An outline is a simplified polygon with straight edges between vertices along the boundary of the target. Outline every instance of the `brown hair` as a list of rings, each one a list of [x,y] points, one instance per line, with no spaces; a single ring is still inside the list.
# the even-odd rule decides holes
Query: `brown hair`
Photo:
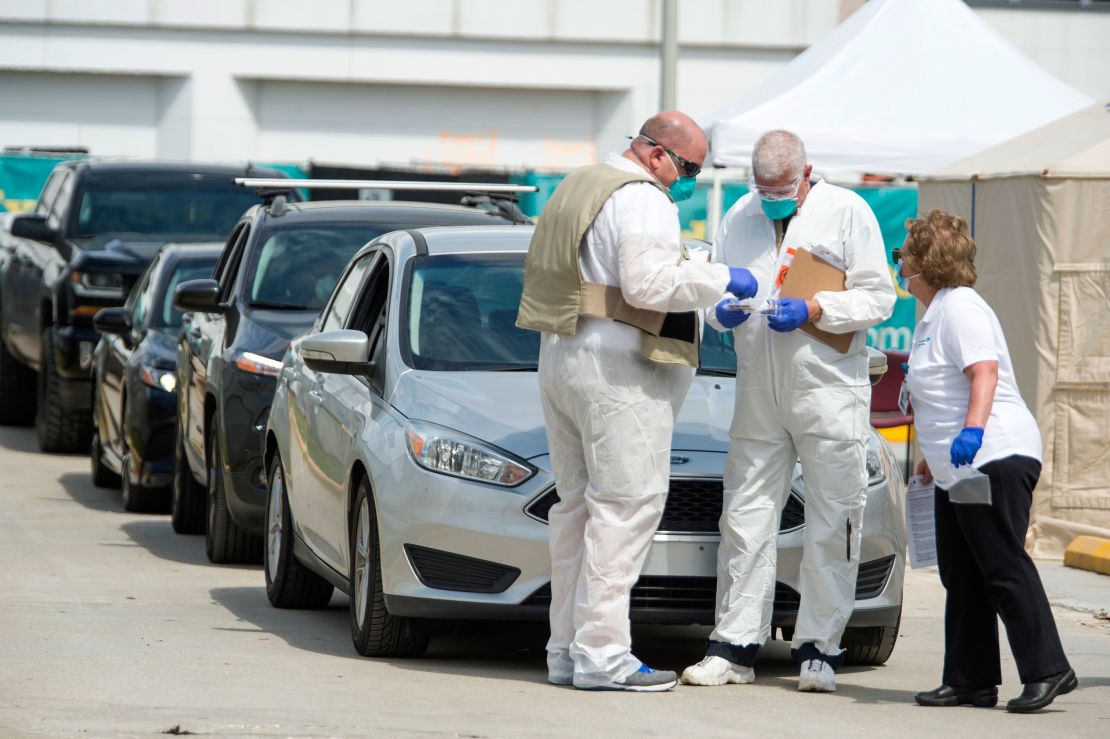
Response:
[[[970,235],[967,222],[960,217],[939,209],[934,209],[921,218],[906,220],[907,237],[902,253],[911,259],[915,268],[920,270],[922,277],[932,288],[939,289],[974,285],[977,278],[974,262],[976,247]]]

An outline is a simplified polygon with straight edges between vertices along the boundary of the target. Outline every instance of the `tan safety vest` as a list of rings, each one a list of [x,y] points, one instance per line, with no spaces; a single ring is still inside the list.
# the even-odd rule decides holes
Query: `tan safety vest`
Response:
[[[649,177],[626,172],[606,164],[597,164],[578,169],[567,176],[546,204],[532,238],[525,265],[525,281],[516,325],[521,328],[564,335],[575,335],[579,314],[609,318],[641,329],[641,355],[656,362],[699,366],[700,329],[697,313],[667,313],[636,308],[625,301],[619,287],[583,281],[579,267],[579,250],[585,247],[585,236],[607,200],[619,188],[634,182],[649,182],[666,194],[666,190]],[[681,242],[681,254],[676,253],[676,263],[689,257]]]

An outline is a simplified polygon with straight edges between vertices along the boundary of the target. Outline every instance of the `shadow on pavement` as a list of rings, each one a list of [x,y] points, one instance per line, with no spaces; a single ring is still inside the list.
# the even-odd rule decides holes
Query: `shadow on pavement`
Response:
[[[76,502],[92,510],[122,513],[123,509],[119,489],[99,488],[93,486],[89,472],[66,472],[59,476],[58,481],[66,494]]]
[[[259,570],[259,565],[219,565],[211,563],[206,557],[203,536],[180,535],[174,531],[168,517],[152,518],[145,520],[129,521],[120,527],[134,542],[155,556],[165,560],[183,564],[246,570]]]
[[[39,453],[39,446],[34,428],[9,426],[0,426],[0,446],[12,451],[27,453]]]
[[[252,587],[213,588],[209,591],[211,598],[241,620],[281,639],[293,648],[338,657],[361,659],[351,643],[346,596],[336,592],[328,608],[318,610],[279,609],[271,606],[267,598],[264,586]],[[259,576],[260,582],[264,575],[260,572]]]

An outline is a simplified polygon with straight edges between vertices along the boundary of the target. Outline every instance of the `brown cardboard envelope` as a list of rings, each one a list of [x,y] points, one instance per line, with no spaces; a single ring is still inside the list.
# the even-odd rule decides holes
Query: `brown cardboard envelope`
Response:
[[[845,272],[814,256],[810,249],[798,248],[780,290],[780,296],[784,298],[798,298],[811,301],[817,292],[824,291],[839,292],[845,289]],[[855,332],[843,333],[832,333],[821,330],[811,323],[806,323],[800,329],[842,353],[848,353]]]

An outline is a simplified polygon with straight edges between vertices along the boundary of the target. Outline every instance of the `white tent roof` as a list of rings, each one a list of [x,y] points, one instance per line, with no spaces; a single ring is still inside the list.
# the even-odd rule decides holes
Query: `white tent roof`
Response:
[[[977,16],[962,0],[871,0],[848,19],[769,78],[701,123],[710,133],[713,164],[720,166],[749,166],[752,146],[761,133],[778,127],[792,130],[804,139],[810,160],[819,170],[906,174],[932,171],[1087,106],[1092,99],[1047,74]]]
[[[1054,177],[1099,177],[1110,179],[1110,97],[1082,110],[931,173],[922,179],[967,179],[1032,174]]]

